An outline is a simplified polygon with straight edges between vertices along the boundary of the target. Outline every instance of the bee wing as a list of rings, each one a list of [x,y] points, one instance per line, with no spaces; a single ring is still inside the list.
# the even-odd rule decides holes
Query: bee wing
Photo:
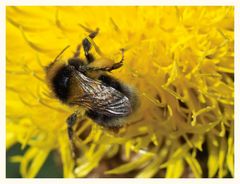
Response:
[[[82,105],[88,108],[104,115],[113,116],[126,116],[131,113],[132,110],[131,107],[129,99],[127,97],[117,90],[110,86],[107,86],[100,82],[87,77],[80,72],[76,71],[75,77],[77,78],[79,86],[83,91],[85,93],[81,96],[75,97],[72,103],[75,104]]]

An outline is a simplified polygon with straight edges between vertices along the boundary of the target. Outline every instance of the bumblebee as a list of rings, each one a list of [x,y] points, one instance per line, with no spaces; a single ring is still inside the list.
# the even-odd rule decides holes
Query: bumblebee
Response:
[[[85,108],[85,115],[101,126],[110,129],[117,129],[123,126],[126,118],[131,115],[136,108],[138,103],[137,95],[132,88],[124,84],[110,75],[108,73],[121,67],[122,67],[124,58],[124,49],[121,49],[122,57],[120,61],[110,65],[102,66],[98,63],[106,63],[106,58],[96,59],[90,52],[93,44],[95,48],[93,40],[97,35],[100,29],[96,29],[95,31],[91,31],[88,37],[84,38],[81,44],[78,45],[73,57],[69,58],[65,63],[60,61],[61,56],[69,46],[66,47],[46,68],[46,76],[49,86],[54,94],[61,102],[70,106],[77,106]],[[72,127],[78,119],[79,112],[78,110],[67,118],[68,130],[69,138],[72,139],[73,132]],[[80,59],[80,48],[83,47],[85,57]]]

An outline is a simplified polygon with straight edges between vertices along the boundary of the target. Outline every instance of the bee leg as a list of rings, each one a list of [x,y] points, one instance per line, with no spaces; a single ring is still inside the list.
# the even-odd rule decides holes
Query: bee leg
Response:
[[[109,67],[110,66],[104,67],[93,67],[85,66],[84,69],[86,71],[91,71],[89,72],[94,71],[106,71],[111,72],[111,71],[119,68],[123,65],[124,55],[124,49],[121,49],[122,53],[122,58],[119,62],[115,63],[111,66]]]
[[[119,68],[123,65],[124,57],[124,49],[122,49],[124,48],[120,49],[122,53],[122,57],[120,61],[116,63],[114,63],[111,67],[105,68],[108,70],[105,70],[111,72],[111,71]]]
[[[94,39],[97,35],[99,31],[98,27],[96,30],[96,31],[91,32],[88,37],[89,38],[84,38],[82,42],[82,43],[84,50],[85,56],[89,64],[90,63],[94,61],[94,58],[92,54],[90,53],[89,52],[92,46],[91,41],[90,43],[89,39]]]
[[[73,141],[73,135],[74,137],[73,131],[73,127],[74,125],[77,121],[77,116],[78,112],[75,112],[67,118],[67,122],[68,128],[67,128],[69,140],[70,140],[71,148],[72,152],[72,156],[74,160],[74,168],[76,165],[77,154],[76,148]]]

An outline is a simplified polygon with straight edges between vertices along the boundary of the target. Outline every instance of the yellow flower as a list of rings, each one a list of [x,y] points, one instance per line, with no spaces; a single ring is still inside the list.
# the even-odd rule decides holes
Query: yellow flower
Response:
[[[234,48],[234,29],[233,25],[234,11],[233,7],[7,7],[7,149],[19,142],[23,148],[28,147],[24,155],[16,155],[10,159],[15,162],[20,162],[20,171],[23,177],[35,177],[51,151],[55,150],[59,152],[63,166],[64,177],[222,177],[233,176],[233,144],[234,114],[233,110],[234,102]],[[126,49],[124,64],[122,68],[112,72],[113,76],[136,88],[141,104],[138,110],[123,129],[117,135],[100,127],[86,117],[75,127],[75,144],[79,151],[79,156],[75,170],[67,133],[66,119],[74,110],[62,104],[52,96],[46,84],[45,75],[43,66],[47,66],[65,46],[71,45],[70,49],[64,53],[63,59],[69,58],[77,45],[88,34],[83,26],[91,29],[100,28],[100,33],[94,40],[106,57],[116,61],[120,58],[119,51],[120,47]],[[95,57],[100,57],[97,52],[93,50]]]

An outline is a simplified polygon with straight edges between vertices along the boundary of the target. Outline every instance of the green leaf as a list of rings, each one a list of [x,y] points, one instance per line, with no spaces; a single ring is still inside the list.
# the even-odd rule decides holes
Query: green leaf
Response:
[[[33,159],[29,169],[28,172],[27,177],[31,178],[35,177],[43,165],[49,154],[49,150],[39,150],[37,154]]]

